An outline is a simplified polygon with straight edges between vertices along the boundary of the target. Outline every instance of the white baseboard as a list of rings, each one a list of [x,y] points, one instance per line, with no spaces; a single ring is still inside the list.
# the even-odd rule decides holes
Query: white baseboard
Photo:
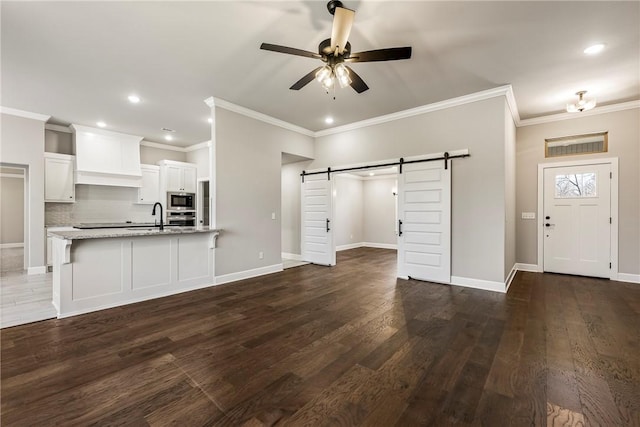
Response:
[[[225,283],[233,282],[241,280],[283,271],[283,263],[272,265],[249,270],[226,274],[220,276],[216,276],[215,280],[215,284],[217,285]]]
[[[375,248],[388,249],[392,249],[397,250],[397,244],[376,243],[369,242],[365,242],[361,245],[365,247]]]
[[[508,290],[518,270],[516,266],[516,264],[514,264],[505,282],[505,292],[508,292]]]
[[[534,272],[538,272],[538,267],[536,264],[516,263],[514,267],[516,270],[521,271]]]
[[[281,255],[282,258],[285,259],[293,260],[298,261],[302,261],[302,257],[301,254],[295,254],[282,252]]]
[[[40,266],[36,267],[30,267],[27,269],[27,273],[28,275],[45,274],[47,273],[47,266]]]
[[[358,248],[363,247],[364,243],[363,242],[360,242],[356,243],[348,244],[344,245],[336,246],[336,251],[340,251]]]
[[[636,283],[640,283],[640,274],[634,274],[618,273],[618,277],[617,280],[623,282]]]
[[[497,292],[502,293],[506,293],[505,283],[494,281],[489,281],[485,280],[468,278],[456,276],[451,276],[451,284],[454,285],[467,287]]]
[[[20,248],[24,247],[24,243],[3,243],[5,244],[0,244],[0,249]]]

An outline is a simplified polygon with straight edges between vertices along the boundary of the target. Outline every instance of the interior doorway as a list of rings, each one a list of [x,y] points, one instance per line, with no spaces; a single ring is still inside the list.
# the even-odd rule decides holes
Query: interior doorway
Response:
[[[0,273],[15,272],[22,272],[26,267],[25,213],[27,210],[25,205],[26,199],[26,169],[22,167],[16,167],[0,166]]]
[[[310,165],[311,159],[301,156],[283,152],[281,155],[281,199],[279,216],[281,231],[281,253],[283,269],[292,268],[308,264],[308,262],[302,260],[302,256],[300,236],[301,224],[301,189],[300,191],[301,179],[300,174]]]
[[[540,230],[542,237],[542,271],[596,277],[615,278],[617,261],[614,257],[614,248],[617,244],[617,209],[617,177],[614,163],[610,161],[593,160],[589,162],[550,164],[545,164],[542,172],[542,208]]]

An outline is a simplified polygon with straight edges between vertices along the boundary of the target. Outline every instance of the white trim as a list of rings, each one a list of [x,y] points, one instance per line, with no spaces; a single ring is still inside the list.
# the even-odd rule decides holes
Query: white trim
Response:
[[[281,255],[282,258],[285,259],[297,261],[302,261],[302,257],[301,254],[295,254],[282,252]]]
[[[639,100],[603,106],[587,111],[579,113],[562,113],[521,120],[517,125],[519,127],[529,126],[534,125],[559,121],[574,119],[591,116],[627,110],[636,108],[640,108],[640,100]]]
[[[0,244],[0,249],[22,248],[24,247],[24,242],[20,243],[8,243]]]
[[[57,312],[57,318],[60,319],[94,312],[112,308],[126,306],[132,304],[164,297],[202,289],[215,286],[218,284],[216,283],[207,283],[190,287],[185,289],[171,290],[160,294],[148,295],[129,300],[124,303],[120,301],[102,305],[97,307],[88,308],[75,311],[67,312],[62,315],[59,314],[60,312],[55,302],[52,302]]]
[[[12,108],[0,106],[0,113],[20,117],[37,120],[40,121],[45,122],[49,120],[51,116],[26,111]]]
[[[314,136],[318,137],[335,134],[398,120],[419,115],[476,102],[501,96],[505,96],[513,90],[510,84],[462,96],[401,111],[356,122],[341,126],[315,132]]]
[[[241,106],[237,105],[225,100],[217,98],[213,98],[215,107],[222,108],[260,121],[311,137],[315,137],[316,133],[310,130],[276,118],[267,115]],[[204,100],[208,104],[210,99]]]
[[[363,242],[360,242],[356,243],[348,244],[336,246],[336,251],[341,251],[359,248],[364,246],[364,244]]]
[[[508,290],[511,284],[517,273],[517,264],[514,264],[510,272],[505,281],[505,285],[504,286],[505,292],[508,292]]]
[[[618,273],[617,277],[617,281],[624,282],[635,283],[639,283],[640,285],[640,274],[636,274]]]
[[[47,266],[39,266],[35,267],[29,267],[27,270],[27,274],[30,275],[46,274],[47,272]]]
[[[190,152],[205,148],[211,147],[211,141],[209,140],[210,141],[206,141],[189,146],[184,148],[185,152]]]
[[[279,272],[283,271],[283,263],[272,265],[244,271],[237,272],[219,276],[216,276],[215,281],[216,285],[242,280],[255,277]]]
[[[386,249],[390,249],[397,250],[397,244],[378,243],[368,242],[363,242],[362,245],[364,247],[375,248]]]
[[[62,154],[50,152],[44,152],[44,154],[43,154],[45,158],[56,159],[72,161],[75,159],[75,155]]]
[[[18,174],[4,173],[0,173],[0,178],[8,178],[19,179],[23,179],[26,177],[22,174]]]
[[[612,224],[611,225],[611,252],[610,259],[611,265],[610,280],[618,280],[618,252],[619,230],[618,221],[619,217],[618,206],[619,189],[618,172],[618,157],[613,158],[597,158],[585,160],[552,161],[538,164],[538,181],[537,196],[538,202],[537,212],[538,216],[537,221],[537,272],[544,272],[543,242],[544,190],[544,170],[549,168],[579,166],[586,165],[610,164],[612,174],[610,199]]]
[[[516,263],[514,267],[515,269],[519,271],[532,272],[538,272],[538,267],[536,264]]]
[[[462,277],[456,276],[451,276],[451,285],[454,285],[472,288],[490,291],[504,293],[506,293],[505,283],[501,282],[476,279]]]
[[[64,126],[52,124],[45,124],[45,129],[59,132],[68,133],[72,133],[72,131],[68,126]]]
[[[509,90],[505,94],[507,105],[509,108],[513,120],[516,127],[520,126],[521,120],[513,91],[511,86],[509,84]]]
[[[145,140],[140,141],[140,146],[142,146],[159,149],[171,151],[184,152],[186,152],[186,148],[184,147],[175,146],[166,144],[158,143]]]

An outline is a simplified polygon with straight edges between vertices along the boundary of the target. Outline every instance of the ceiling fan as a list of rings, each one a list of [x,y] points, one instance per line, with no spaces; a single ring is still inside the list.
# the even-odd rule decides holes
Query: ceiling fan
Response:
[[[319,45],[317,53],[285,46],[262,43],[260,49],[322,60],[326,64],[313,70],[299,80],[290,87],[291,90],[299,90],[315,79],[319,81],[327,92],[334,86],[336,81],[341,88],[351,86],[358,94],[370,89],[359,75],[350,67],[346,63],[385,61],[409,59],[412,51],[412,47],[399,47],[373,50],[355,53],[351,53],[351,46],[348,40],[354,19],[355,11],[343,7],[342,1],[333,0],[328,2],[327,8],[334,17],[332,29],[331,38],[322,41]]]

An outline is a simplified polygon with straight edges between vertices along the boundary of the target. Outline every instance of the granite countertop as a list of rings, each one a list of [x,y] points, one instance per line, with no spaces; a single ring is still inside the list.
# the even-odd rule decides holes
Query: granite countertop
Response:
[[[220,233],[221,230],[215,229],[208,227],[178,227],[173,226],[167,227],[161,232],[158,227],[150,228],[131,227],[131,229],[125,228],[110,228],[88,229],[69,231],[48,231],[51,237],[70,240],[78,240],[104,238],[133,237],[142,236],[165,235],[204,233],[208,233],[213,232]]]

